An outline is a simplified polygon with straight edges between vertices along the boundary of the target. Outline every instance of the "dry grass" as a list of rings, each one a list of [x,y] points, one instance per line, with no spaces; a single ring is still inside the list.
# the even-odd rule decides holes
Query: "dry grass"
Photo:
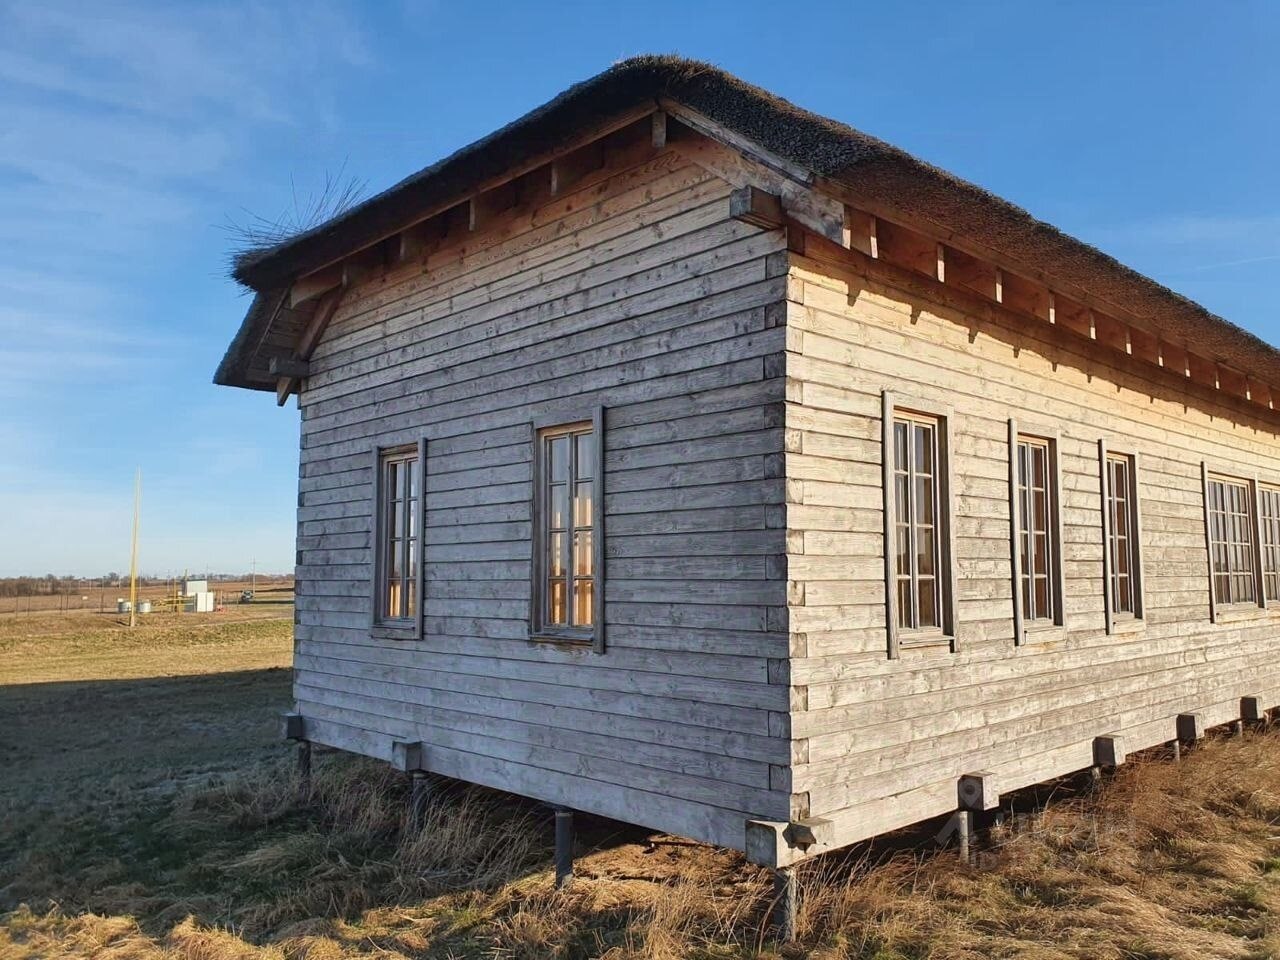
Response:
[[[1152,760],[1130,764],[1098,790],[1067,793],[989,836],[974,867],[960,866],[951,853],[899,844],[809,863],[801,872],[800,942],[780,946],[767,935],[770,878],[735,855],[588,819],[575,882],[564,892],[552,888],[549,816],[537,806],[490,791],[439,782],[421,831],[405,823],[406,783],[381,764],[333,754],[318,757],[313,791],[303,798],[284,750],[257,744],[252,724],[237,731],[228,716],[271,711],[288,695],[283,672],[268,670],[262,683],[233,694],[219,675],[203,678],[224,695],[192,703],[189,691],[178,691],[169,706],[191,724],[223,725],[217,738],[184,740],[193,775],[174,773],[180,785],[160,791],[153,773],[174,760],[162,739],[127,730],[136,768],[153,774],[103,780],[92,763],[54,765],[67,780],[64,796],[39,793],[39,822],[23,814],[32,789],[0,784],[9,807],[0,840],[0,934],[2,960],[101,958],[108,960],[339,960],[343,958],[609,958],[613,960],[800,956],[880,959],[1013,957],[1095,960],[1257,958],[1280,955],[1280,731],[1211,741],[1178,765]],[[244,755],[234,771],[222,763],[228,736]]]

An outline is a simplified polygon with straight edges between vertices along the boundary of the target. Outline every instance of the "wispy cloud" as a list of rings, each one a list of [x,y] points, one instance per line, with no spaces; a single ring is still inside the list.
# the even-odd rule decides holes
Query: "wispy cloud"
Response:
[[[192,477],[222,476],[226,490],[209,491],[207,511],[225,517],[236,480],[251,486],[254,474],[291,473],[290,465],[240,443],[238,424],[201,411],[192,415],[216,353],[186,319],[201,306],[181,297],[221,265],[223,240],[210,230],[244,187],[242,171],[261,161],[260,141],[329,122],[334,86],[345,72],[372,64],[357,8],[338,0],[237,0],[175,4],[129,0],[94,5],[55,0],[32,3],[0,1],[0,350],[0,487],[7,505],[0,513],[0,566],[95,567],[119,546],[96,543],[97,531],[118,523],[122,490],[140,461],[152,486],[151,516],[170,516],[174,538],[231,544],[260,534],[211,517],[204,531],[186,521]],[[16,543],[36,552],[15,559],[2,548]],[[280,538],[279,554],[289,557],[288,538]],[[166,476],[179,473],[182,483],[165,484]]]

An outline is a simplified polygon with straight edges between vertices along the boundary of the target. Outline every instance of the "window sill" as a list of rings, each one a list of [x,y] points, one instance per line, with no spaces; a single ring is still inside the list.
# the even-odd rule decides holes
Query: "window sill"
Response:
[[[913,653],[923,653],[944,651],[951,652],[954,648],[954,638],[944,634],[900,635],[898,639],[898,648],[900,655],[909,655]]]
[[[1040,645],[1060,641],[1066,638],[1068,632],[1066,626],[1053,624],[1033,626],[1024,628],[1022,637],[1019,642],[1020,646]]]
[[[381,639],[399,641],[413,641],[421,639],[420,635],[415,625],[409,624],[402,626],[395,626],[383,623],[372,625],[370,632],[371,639]]]
[[[1110,635],[1121,635],[1141,633],[1145,631],[1146,623],[1144,619],[1136,617],[1129,617],[1124,619],[1114,620],[1110,630]]]
[[[562,635],[540,632],[530,634],[529,639],[532,643],[590,648],[594,642],[593,637],[578,635]]]
[[[1245,622],[1267,618],[1272,611],[1267,608],[1260,607],[1255,604],[1245,604],[1226,606],[1218,606],[1215,612],[1214,623],[1219,624]]]

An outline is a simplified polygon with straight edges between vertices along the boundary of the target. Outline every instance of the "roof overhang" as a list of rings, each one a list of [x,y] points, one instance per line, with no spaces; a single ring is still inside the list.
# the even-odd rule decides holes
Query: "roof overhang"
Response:
[[[598,161],[597,146],[641,125],[652,130],[651,149],[663,149],[668,137],[687,135],[726,147],[742,160],[743,168],[725,173],[778,198],[786,219],[834,243],[903,264],[944,283],[949,260],[952,278],[1004,305],[1132,355],[1136,350],[1154,364],[1223,389],[1265,410],[1273,409],[1271,384],[1280,398],[1280,352],[1250,333],[992,194],[843,124],[812,114],[709,65],[667,56],[630,59],[574,87],[513,123],[441,160],[345,213],[283,243],[240,255],[232,276],[257,294],[214,379],[218,383],[287,393],[292,379],[273,374],[271,362],[305,361],[346,288],[371,268],[412,258],[460,230],[476,231],[487,214],[512,203],[530,181],[553,192]]]

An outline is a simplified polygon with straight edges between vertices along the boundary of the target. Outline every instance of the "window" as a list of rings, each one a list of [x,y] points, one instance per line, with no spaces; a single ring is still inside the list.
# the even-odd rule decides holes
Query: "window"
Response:
[[[936,474],[938,459],[938,431],[936,421],[900,415],[894,419],[894,447],[895,541],[898,627],[903,630],[940,629],[940,543],[937,535],[938,487]]]
[[[1114,617],[1142,617],[1140,550],[1135,460],[1132,456],[1106,451],[1104,444],[1102,451],[1104,502],[1104,534],[1106,542],[1105,569],[1109,625]]]
[[[1058,499],[1057,437],[1037,436],[1019,433],[1016,422],[1010,420],[1010,474],[1015,641],[1021,643],[1029,630],[1064,625],[1063,611],[1061,539]]]
[[[1210,476],[1207,485],[1210,553],[1211,557],[1214,601],[1219,605],[1225,605],[1256,602],[1252,505],[1250,487],[1248,482]]]
[[[593,642],[598,651],[603,649],[601,567],[603,562],[601,429],[603,414],[600,410],[592,420],[537,430],[535,453],[535,515],[533,607],[532,630],[535,636]]]
[[[392,628],[417,632],[422,584],[421,569],[421,500],[423,444],[375,451],[376,543],[373,575],[375,623]]]
[[[1280,600],[1280,489],[1264,486],[1259,486],[1259,498],[1262,546],[1262,576],[1264,588],[1264,599],[1268,602]]]
[[[900,647],[949,643],[954,632],[953,585],[951,578],[950,495],[947,467],[947,418],[898,408],[891,395],[886,393],[883,425],[885,516],[887,597],[887,613],[890,657],[897,657]]]

